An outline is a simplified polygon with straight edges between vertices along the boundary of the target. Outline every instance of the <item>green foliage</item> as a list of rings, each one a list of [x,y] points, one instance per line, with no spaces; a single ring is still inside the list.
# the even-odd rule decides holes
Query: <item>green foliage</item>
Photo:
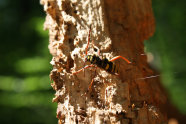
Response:
[[[162,1],[160,0],[155,0],[157,1],[152,1],[156,22],[156,30],[155,34],[150,40],[145,43],[147,48],[147,52],[152,52],[155,58],[152,64],[154,66],[161,72],[162,76],[162,82],[169,94],[171,100],[173,104],[175,104],[180,111],[181,112],[185,114],[186,114],[186,90],[185,92],[186,86],[186,82],[185,84],[186,78],[185,74],[186,70],[186,64],[185,66],[186,58],[185,54],[186,48],[185,50],[186,42],[185,43],[186,35],[186,31],[184,26],[186,25],[186,19],[185,15],[186,11],[185,7],[185,3],[183,0],[175,2],[171,0],[167,1],[167,0]]]
[[[0,0],[0,35],[1,39],[0,52],[1,58],[0,71],[0,111],[0,123],[5,124],[13,123],[18,124],[48,124],[57,123],[56,114],[56,104],[52,103],[52,98],[54,93],[50,85],[49,74],[51,67],[49,63],[51,59],[48,49],[48,31],[43,31],[43,26],[45,15],[43,11],[43,7],[39,3],[39,1],[32,1],[18,0],[14,1],[10,0]]]
[[[50,66],[50,65],[47,59],[44,57],[40,58],[42,57],[30,57],[32,58],[27,58],[19,60],[15,63],[15,68],[16,72],[24,74],[30,74],[42,72],[46,72],[48,71],[49,73],[49,68],[46,68]]]

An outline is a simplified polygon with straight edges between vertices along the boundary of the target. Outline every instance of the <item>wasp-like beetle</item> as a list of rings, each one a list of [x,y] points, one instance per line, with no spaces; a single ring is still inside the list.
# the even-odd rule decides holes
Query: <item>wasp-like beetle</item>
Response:
[[[109,73],[114,74],[118,74],[118,69],[116,65],[112,62],[110,61],[106,58],[100,59],[100,57],[95,55],[96,54],[92,55],[87,55],[85,61],[91,62],[90,63],[98,66],[98,67],[103,69]]]
[[[118,74],[118,70],[117,66],[112,62],[114,61],[120,58],[121,58],[127,62],[128,63],[132,63],[129,60],[124,57],[120,56],[117,56],[110,60],[109,60],[106,58],[101,59],[100,57],[94,54],[95,55],[87,55],[88,48],[90,40],[90,38],[91,26],[90,28],[88,37],[88,41],[85,54],[86,55],[85,60],[85,62],[90,62],[91,64],[92,65],[88,65],[79,70],[75,72],[72,73],[75,74],[81,72],[81,71],[90,67],[93,67],[95,65],[98,67],[103,69],[109,73],[114,74]],[[99,51],[98,54],[99,56]]]

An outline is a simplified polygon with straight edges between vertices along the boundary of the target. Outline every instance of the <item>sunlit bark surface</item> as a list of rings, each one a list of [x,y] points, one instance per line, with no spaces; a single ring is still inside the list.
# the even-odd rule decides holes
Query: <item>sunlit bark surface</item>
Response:
[[[73,123],[84,123],[99,124],[105,123],[140,124],[161,124],[166,122],[166,116],[161,109],[161,105],[166,104],[166,98],[157,78],[147,79],[143,79],[143,77],[154,75],[153,70],[147,65],[147,58],[144,54],[144,41],[153,35],[155,27],[151,4],[151,0],[68,0],[41,0],[41,4],[43,5],[46,12],[46,20],[44,25],[45,29],[49,30],[49,48],[53,58],[51,61],[53,68],[50,75],[52,82],[53,80],[52,86],[56,93],[53,102],[58,102],[57,113],[57,118],[59,119],[59,123],[64,123],[68,124]],[[90,43],[87,50],[88,55],[98,55],[98,51],[101,51],[99,56],[102,60],[104,56],[109,59],[109,60],[116,56],[122,56],[133,62],[129,64],[122,59],[118,59],[114,61],[119,69],[118,75],[108,73],[103,69],[92,67],[86,69],[76,74],[72,74],[90,63],[84,63],[86,55],[86,49],[88,41],[88,36],[91,25],[91,32]],[[91,82],[94,84],[89,88]]]

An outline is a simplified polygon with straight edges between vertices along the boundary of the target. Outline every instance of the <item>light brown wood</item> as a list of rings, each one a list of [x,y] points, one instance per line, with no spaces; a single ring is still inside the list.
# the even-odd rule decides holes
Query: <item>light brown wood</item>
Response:
[[[150,0],[69,0],[41,0],[47,15],[44,27],[49,30],[50,41],[49,46],[50,52],[53,56],[51,63],[53,66],[50,76],[53,81],[52,86],[56,92],[55,97],[53,101],[58,103],[57,112],[57,118],[59,119],[59,123],[84,123],[99,124],[106,123],[139,124],[161,124],[166,123],[166,116],[160,109],[162,105],[166,104],[166,97],[157,78],[147,79],[139,79],[144,77],[154,75],[153,70],[148,65],[146,56],[141,56],[144,52],[144,46],[143,41],[153,35],[155,26],[153,13]],[[107,57],[109,60],[116,56],[123,56],[133,63],[129,64],[121,60],[116,60],[113,62],[119,66],[119,76],[114,75],[95,67],[85,69],[85,77],[83,71],[76,74],[71,73],[84,67],[85,53],[88,39],[88,35],[90,24],[92,28],[88,53],[89,55],[97,54],[96,48],[100,50],[100,57]],[[89,87],[93,78],[94,80],[90,90]]]

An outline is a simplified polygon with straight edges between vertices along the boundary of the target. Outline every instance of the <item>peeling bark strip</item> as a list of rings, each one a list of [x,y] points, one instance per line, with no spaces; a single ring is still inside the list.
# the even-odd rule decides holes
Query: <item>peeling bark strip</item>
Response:
[[[53,56],[51,63],[53,66],[50,76],[53,81],[52,86],[56,92],[53,102],[58,102],[57,115],[59,122],[68,124],[73,123],[89,123],[93,124],[106,123],[141,124],[161,124],[166,122],[166,117],[160,109],[161,105],[166,103],[166,97],[159,83],[158,79],[136,80],[140,78],[155,74],[149,67],[146,61],[146,56],[140,56],[140,54],[144,54],[144,48],[143,41],[153,35],[154,31],[154,19],[150,0],[69,0],[41,0],[47,15],[44,27],[49,30],[50,41],[49,46],[50,52]],[[88,39],[88,35],[90,24],[92,28],[91,37],[88,52],[89,55],[97,54],[97,49],[101,50],[100,57],[104,57],[111,59],[116,56],[120,55],[125,57],[132,61],[132,64],[128,64],[122,60],[118,60],[114,62],[119,66],[119,76],[110,74],[102,69],[93,67],[85,70],[85,77],[83,71],[73,75],[72,73],[84,67],[85,52]],[[89,91],[88,88],[93,78],[93,85]]]

